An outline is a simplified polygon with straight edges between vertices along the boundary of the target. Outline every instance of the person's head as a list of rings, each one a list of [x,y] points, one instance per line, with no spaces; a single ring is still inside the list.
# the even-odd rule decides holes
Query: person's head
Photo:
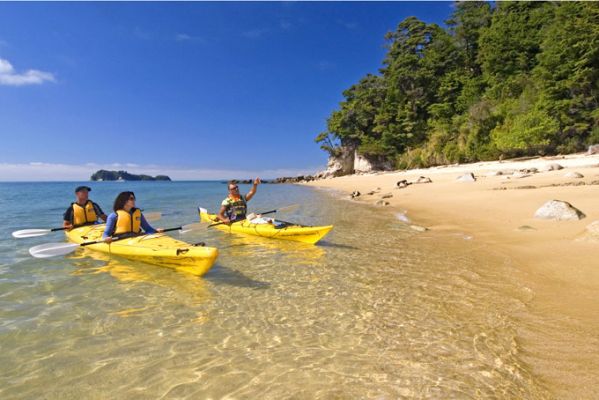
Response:
[[[113,205],[113,211],[115,212],[119,210],[124,210],[128,211],[135,206],[135,194],[130,191],[120,192],[116,198]]]
[[[237,196],[239,195],[239,188],[237,182],[238,181],[232,180],[228,182],[228,191],[230,195]]]
[[[88,201],[89,195],[89,191],[91,191],[91,188],[87,186],[78,186],[75,190],[76,197],[78,203],[82,204]]]

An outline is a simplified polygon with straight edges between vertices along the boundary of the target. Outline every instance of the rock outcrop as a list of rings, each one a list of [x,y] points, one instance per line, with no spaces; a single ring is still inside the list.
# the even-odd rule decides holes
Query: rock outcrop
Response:
[[[594,144],[596,145],[590,145],[588,149],[587,155],[590,155],[599,154],[599,144]]]
[[[366,157],[366,156],[359,154],[356,149],[354,156],[354,164],[353,168],[355,173],[364,173],[378,171],[387,171],[393,169],[392,163],[381,158]]]

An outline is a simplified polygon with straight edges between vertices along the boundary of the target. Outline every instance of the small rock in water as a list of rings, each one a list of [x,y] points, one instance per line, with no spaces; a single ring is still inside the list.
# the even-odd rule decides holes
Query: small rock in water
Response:
[[[579,220],[587,216],[581,211],[577,209],[569,203],[564,201],[557,200],[553,200],[547,202],[540,208],[535,212],[534,217],[540,219],[565,220]]]
[[[591,235],[599,237],[599,220],[597,221],[595,221],[587,226],[586,229]]]
[[[387,201],[383,200],[379,200],[375,202],[375,205],[380,206],[387,206],[391,204]]]
[[[569,178],[578,179],[583,178],[585,177],[581,174],[577,172],[569,172],[564,175],[565,178]]]
[[[395,214],[397,219],[403,222],[408,223],[410,222],[410,219],[403,213],[397,213]]]
[[[383,194],[381,197],[381,199],[383,199],[392,198],[393,196],[393,194],[391,193],[385,193],[387,194]]]
[[[417,231],[422,232],[424,232],[428,230],[428,228],[422,226],[414,225],[410,225],[410,228]]]
[[[358,191],[356,190],[352,192],[350,196],[352,199],[360,196],[362,194]]]
[[[501,171],[491,171],[487,173],[486,176],[490,177],[495,176],[499,176],[503,175],[503,172]]]
[[[465,182],[475,182],[476,180],[476,179],[473,173],[467,173],[457,178],[458,181]]]
[[[528,225],[522,225],[517,228],[517,230],[522,231],[528,231],[535,230],[537,229],[533,227]]]

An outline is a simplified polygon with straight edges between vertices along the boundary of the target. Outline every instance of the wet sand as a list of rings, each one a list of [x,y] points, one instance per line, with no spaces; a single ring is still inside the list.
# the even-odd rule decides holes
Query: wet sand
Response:
[[[540,343],[534,339],[534,327],[521,328],[521,340],[538,354],[546,353],[549,357],[532,357],[528,361],[560,398],[588,394],[599,389],[599,383],[580,377],[576,370],[566,370],[569,361],[585,358],[589,369],[599,371],[599,356],[588,354],[599,346],[599,338],[588,329],[599,329],[599,302],[596,297],[599,287],[599,235],[591,233],[587,227],[599,219],[599,155],[578,154],[565,156],[477,163],[406,171],[355,175],[315,181],[307,185],[339,190],[344,198],[356,190],[362,194],[352,200],[367,204],[398,216],[398,223],[406,223],[419,230],[423,228],[450,236],[458,235],[491,253],[502,255],[521,272],[517,276],[535,295],[530,307],[543,315],[560,320],[567,319],[581,325],[581,337],[567,338],[557,332],[553,341]],[[549,200],[560,200],[568,202],[585,214],[585,218],[575,221],[542,220],[534,218],[535,211]],[[471,172],[477,179],[473,182],[461,182],[456,178]],[[555,162],[564,169],[543,172],[544,168]],[[537,167],[538,173],[511,174],[515,171],[529,170]],[[430,178],[433,183],[415,183],[421,176]],[[412,183],[403,188],[397,188],[397,182],[403,180]],[[565,177],[572,172],[583,174],[582,178]],[[389,205],[374,205],[379,200],[387,201]],[[493,175],[500,170],[503,175]]]

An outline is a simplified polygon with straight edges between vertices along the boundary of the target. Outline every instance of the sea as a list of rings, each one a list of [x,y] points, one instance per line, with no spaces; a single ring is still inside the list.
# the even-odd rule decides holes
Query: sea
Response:
[[[205,227],[172,237],[192,243],[201,242],[219,249],[219,258],[207,274],[200,278],[166,268],[83,250],[59,257],[43,259],[32,258],[27,249],[38,244],[66,241],[61,231],[37,238],[15,239],[10,233],[19,229],[61,227],[63,211],[74,201],[74,188],[82,183],[92,187],[89,197],[109,213],[118,192],[135,191],[138,208],[162,215],[152,226],[167,228],[198,222],[198,206],[216,212],[228,188],[221,181],[176,181],[172,182],[76,182],[0,183],[0,399],[513,399],[592,398],[597,392],[597,357],[590,354],[597,343],[597,330],[574,319],[559,317],[535,303],[536,293],[524,268],[467,235],[416,231],[389,211],[348,201],[339,193],[297,185],[261,184],[248,210],[258,212],[299,204],[295,210],[275,217],[308,225],[335,225],[331,233],[316,245],[234,235]],[[250,190],[248,185],[240,185],[242,194]]]

